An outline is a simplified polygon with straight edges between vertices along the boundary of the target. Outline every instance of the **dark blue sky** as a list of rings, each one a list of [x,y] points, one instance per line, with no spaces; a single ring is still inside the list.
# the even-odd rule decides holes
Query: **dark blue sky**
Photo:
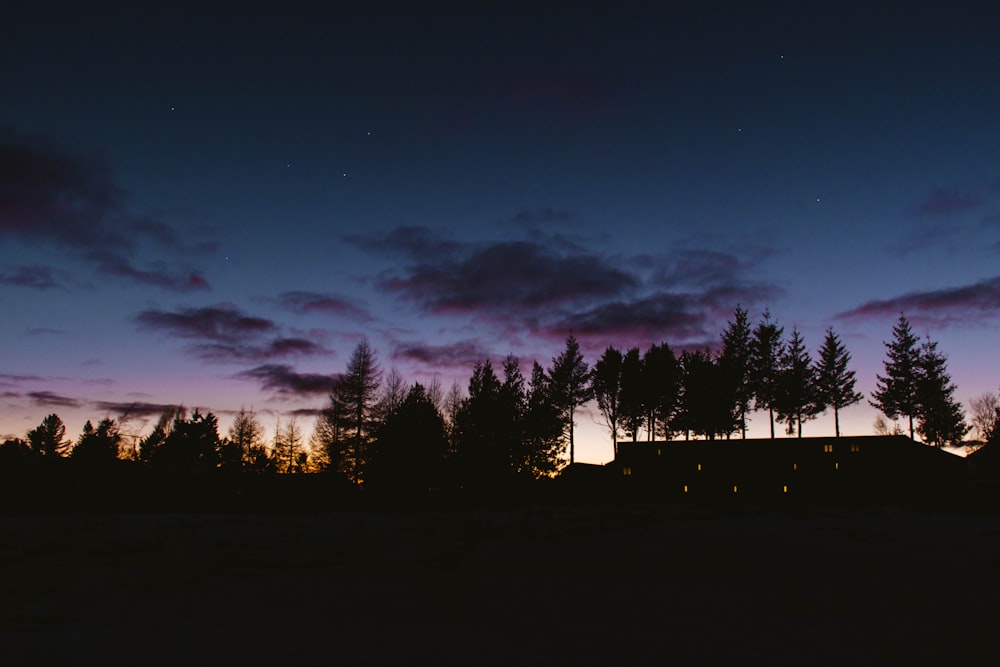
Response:
[[[246,404],[271,417],[323,404],[322,375],[339,372],[360,336],[368,335],[386,368],[396,366],[409,380],[465,381],[474,360],[513,354],[547,363],[571,330],[581,339],[592,362],[604,347],[668,342],[677,349],[713,344],[737,302],[757,316],[766,306],[789,331],[796,324],[813,350],[832,324],[851,346],[862,389],[871,390],[893,322],[902,311],[947,352],[961,401],[1000,385],[996,342],[1000,295],[1000,48],[995,43],[998,15],[989,3],[718,2],[606,3],[471,6],[464,11],[384,3],[348,10],[292,2],[261,9],[235,3],[91,4],[13,3],[0,30],[5,92],[0,97],[0,293],[6,325],[0,333],[0,434],[21,435],[51,410],[62,414],[71,431],[126,404],[202,406],[224,415]],[[876,412],[864,404],[852,415],[850,432],[867,433]],[[603,442],[582,458],[606,460]]]

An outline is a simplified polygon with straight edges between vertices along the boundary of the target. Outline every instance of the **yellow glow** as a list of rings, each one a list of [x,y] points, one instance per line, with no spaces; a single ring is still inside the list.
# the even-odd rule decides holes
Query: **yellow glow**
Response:
[[[684,485],[683,489],[684,491],[684,493],[688,493],[689,488],[688,485]]]
[[[789,486],[785,485],[783,487],[783,492],[786,493],[788,492],[788,487]]]
[[[835,462],[835,469],[838,470],[839,470],[839,462]]]
[[[733,487],[733,492],[736,493],[738,492],[738,487],[739,486],[735,485]]]
[[[623,470],[623,476],[631,476],[633,470],[629,467],[624,467]]]
[[[697,464],[697,470],[700,471],[702,470],[702,466],[699,462],[699,464]]]
[[[851,452],[859,452],[860,450],[860,445],[856,444],[851,444],[850,449]]]
[[[828,453],[832,453],[833,451],[833,445],[831,444],[825,444],[824,447],[824,452]]]
[[[797,470],[797,463],[793,463],[793,470]]]

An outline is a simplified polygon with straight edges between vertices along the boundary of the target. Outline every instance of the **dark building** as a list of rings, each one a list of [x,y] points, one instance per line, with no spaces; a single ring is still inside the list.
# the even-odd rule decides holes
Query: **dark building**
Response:
[[[715,500],[726,498],[751,501],[856,502],[920,501],[954,497],[963,491],[966,479],[964,459],[913,441],[904,436],[868,436],[864,437],[630,442],[618,442],[616,459],[606,466],[607,474],[618,480],[613,484],[625,493],[666,500]]]

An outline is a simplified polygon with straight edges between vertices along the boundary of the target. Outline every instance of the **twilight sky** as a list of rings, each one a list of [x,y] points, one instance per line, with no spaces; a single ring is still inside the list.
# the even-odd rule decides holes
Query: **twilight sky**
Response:
[[[22,436],[49,412],[60,413],[74,439],[85,420],[117,415],[125,405],[149,421],[171,403],[214,410],[224,423],[240,406],[255,407],[270,429],[276,417],[297,413],[305,430],[358,339],[367,334],[385,368],[394,366],[409,380],[465,383],[475,360],[512,354],[547,365],[572,330],[592,363],[604,348],[668,342],[676,349],[713,346],[737,302],[756,319],[767,306],[788,332],[795,323],[814,352],[832,324],[851,349],[861,391],[872,390],[893,323],[903,311],[919,333],[940,341],[962,401],[1000,386],[1000,50],[996,38],[1000,15],[990,2],[775,2],[565,3],[559,7],[473,2],[466,11],[433,9],[434,3],[224,3],[62,3],[13,1],[0,27],[0,314],[0,436]],[[612,457],[607,437],[586,413],[580,417],[578,459],[599,462]],[[868,434],[877,412],[864,402],[841,419],[847,434]],[[832,434],[832,418],[805,424],[806,435]],[[766,416],[753,415],[751,436],[766,433]]]

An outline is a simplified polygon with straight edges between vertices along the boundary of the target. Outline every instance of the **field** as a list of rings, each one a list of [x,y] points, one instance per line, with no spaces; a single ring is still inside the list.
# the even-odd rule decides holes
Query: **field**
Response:
[[[834,513],[699,515],[661,507],[581,509],[537,508],[502,511],[426,512],[347,512],[318,515],[70,515],[0,517],[0,639],[4,665],[105,664],[476,664],[720,664],[733,662],[775,665],[998,664],[996,633],[1000,625],[1000,520],[994,517],[905,512],[886,508]]]

